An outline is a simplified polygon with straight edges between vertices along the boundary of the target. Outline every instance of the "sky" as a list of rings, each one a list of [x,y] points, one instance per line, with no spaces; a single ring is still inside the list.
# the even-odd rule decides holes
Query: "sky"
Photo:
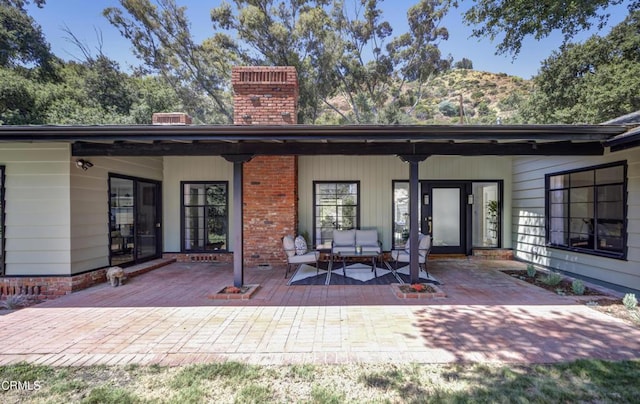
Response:
[[[123,69],[128,70],[139,63],[133,55],[130,43],[102,15],[102,10],[107,7],[119,6],[118,0],[49,0],[41,10],[34,6],[27,8],[30,14],[42,28],[45,36],[55,54],[66,60],[81,59],[82,53],[67,39],[68,35],[62,30],[66,25],[77,37],[91,49],[95,50],[99,44],[96,31],[101,33],[103,40],[103,54],[119,62]],[[514,59],[512,55],[495,55],[496,42],[492,42],[487,38],[478,39],[471,36],[472,28],[464,24],[462,20],[463,11],[459,9],[452,9],[442,23],[449,31],[449,40],[440,42],[439,47],[443,56],[452,55],[454,62],[466,58],[472,60],[474,69],[496,73],[504,73],[528,79],[537,74],[543,60],[550,56],[553,50],[557,50],[562,42],[562,37],[559,33],[539,41],[529,39],[524,42],[520,54]],[[187,6],[187,14],[191,20],[193,34],[199,42],[213,34],[209,10],[219,4],[220,0],[176,0],[177,4]],[[395,36],[407,31],[406,12],[418,0],[386,0],[381,3],[385,19],[391,23]],[[626,17],[626,8],[621,5],[612,10],[609,27],[616,25]],[[580,34],[576,41],[582,41],[598,31],[593,31]],[[605,34],[610,30],[606,27]]]

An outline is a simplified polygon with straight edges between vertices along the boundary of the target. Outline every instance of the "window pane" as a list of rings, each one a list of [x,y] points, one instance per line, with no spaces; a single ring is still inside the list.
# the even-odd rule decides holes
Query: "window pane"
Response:
[[[568,220],[565,218],[550,218],[550,242],[555,245],[568,245]]]
[[[572,203],[585,202],[594,202],[593,190],[592,186],[587,188],[572,188],[570,192],[570,199]]]
[[[563,203],[568,202],[568,194],[569,196],[568,190],[559,190],[557,191],[552,191],[549,193],[550,197],[550,202],[553,203]]]
[[[432,188],[433,226],[433,246],[459,246],[461,241],[460,238],[460,223],[459,219],[460,211],[460,189],[456,188]]]
[[[597,209],[599,219],[607,219],[624,220],[623,190],[622,185],[613,185],[611,186],[602,186],[597,189],[598,200]]]
[[[594,170],[589,170],[587,171],[571,173],[570,176],[570,187],[590,186],[594,184]]]
[[[624,166],[616,166],[612,167],[606,168],[596,170],[596,184],[600,184],[621,183],[624,181]]]
[[[554,175],[556,176],[551,176],[549,182],[550,189],[556,189],[565,188],[569,186],[569,175]]]

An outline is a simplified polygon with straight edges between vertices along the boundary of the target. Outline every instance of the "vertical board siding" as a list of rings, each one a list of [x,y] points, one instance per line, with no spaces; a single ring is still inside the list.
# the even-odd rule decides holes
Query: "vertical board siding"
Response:
[[[209,156],[205,157],[164,157],[163,205],[164,252],[178,252],[182,249],[180,243],[181,222],[181,196],[180,181],[228,181],[229,209],[229,218],[233,217],[233,209],[231,197],[233,190],[233,164],[220,157]],[[233,251],[233,230],[231,226],[231,220],[229,220],[229,250]]]
[[[551,269],[566,271],[635,289],[640,289],[640,148],[627,151],[607,154],[601,157],[551,157],[513,158],[513,193],[512,230],[514,254],[519,259],[536,263]],[[628,165],[627,180],[627,225],[628,247],[627,260],[618,260],[546,247],[545,230],[545,189],[544,178],[545,174],[577,169],[626,160]]]
[[[161,181],[163,176],[163,157],[84,157],[94,166],[85,171],[75,167],[75,158],[68,159],[67,164],[70,170],[71,186],[70,194],[71,210],[70,230],[71,234],[71,274],[106,266],[109,262],[109,203],[108,184],[109,173],[117,174]]]
[[[70,149],[68,144],[58,143],[40,143],[36,144],[4,143],[0,145],[0,164],[5,166],[6,260],[6,275],[70,275],[70,226],[69,167]]]
[[[360,210],[360,228],[377,228],[384,250],[391,250],[392,214],[392,180],[409,180],[409,165],[394,156],[300,156],[299,161],[299,221],[298,228],[300,233],[306,233],[313,237],[313,181],[360,181]],[[479,157],[433,156],[420,163],[419,171],[420,180],[504,180],[504,212],[510,212],[511,206],[509,199],[511,192],[511,157]],[[503,229],[509,229],[511,225],[510,216],[506,213],[503,218]],[[509,247],[511,239],[504,230],[503,247]]]

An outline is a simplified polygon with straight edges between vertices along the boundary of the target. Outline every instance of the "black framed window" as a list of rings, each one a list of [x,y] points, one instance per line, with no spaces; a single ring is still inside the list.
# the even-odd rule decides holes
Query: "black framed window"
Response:
[[[319,181],[314,181],[314,240],[317,245],[320,245],[331,242],[334,229],[345,230],[359,228],[360,204],[360,185],[359,181],[341,181],[337,182]]]
[[[186,182],[182,181],[181,185],[182,193],[182,252],[228,251],[229,220],[228,213],[228,182]]]
[[[0,275],[5,275],[5,166],[0,166]]]
[[[625,161],[610,164],[545,175],[546,191],[547,243],[555,247],[623,259],[626,255],[626,219],[627,203],[626,178],[627,166]]]

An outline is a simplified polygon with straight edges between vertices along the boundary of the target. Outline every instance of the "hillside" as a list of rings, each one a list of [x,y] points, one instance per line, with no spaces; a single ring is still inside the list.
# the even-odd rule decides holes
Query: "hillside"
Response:
[[[531,90],[531,82],[515,76],[509,76],[504,73],[494,73],[463,69],[453,69],[433,79],[424,86],[422,97],[418,100],[418,86],[414,83],[408,83],[405,87],[401,103],[401,110],[405,113],[402,123],[413,124],[455,124],[460,123],[460,105],[461,97],[465,112],[463,120],[465,124],[493,124],[499,121],[503,123],[520,123],[518,116],[518,110],[522,102],[528,98]],[[335,98],[333,103],[344,113],[348,113],[349,109],[344,99]],[[328,111],[322,120],[329,122],[337,119],[337,114]]]

